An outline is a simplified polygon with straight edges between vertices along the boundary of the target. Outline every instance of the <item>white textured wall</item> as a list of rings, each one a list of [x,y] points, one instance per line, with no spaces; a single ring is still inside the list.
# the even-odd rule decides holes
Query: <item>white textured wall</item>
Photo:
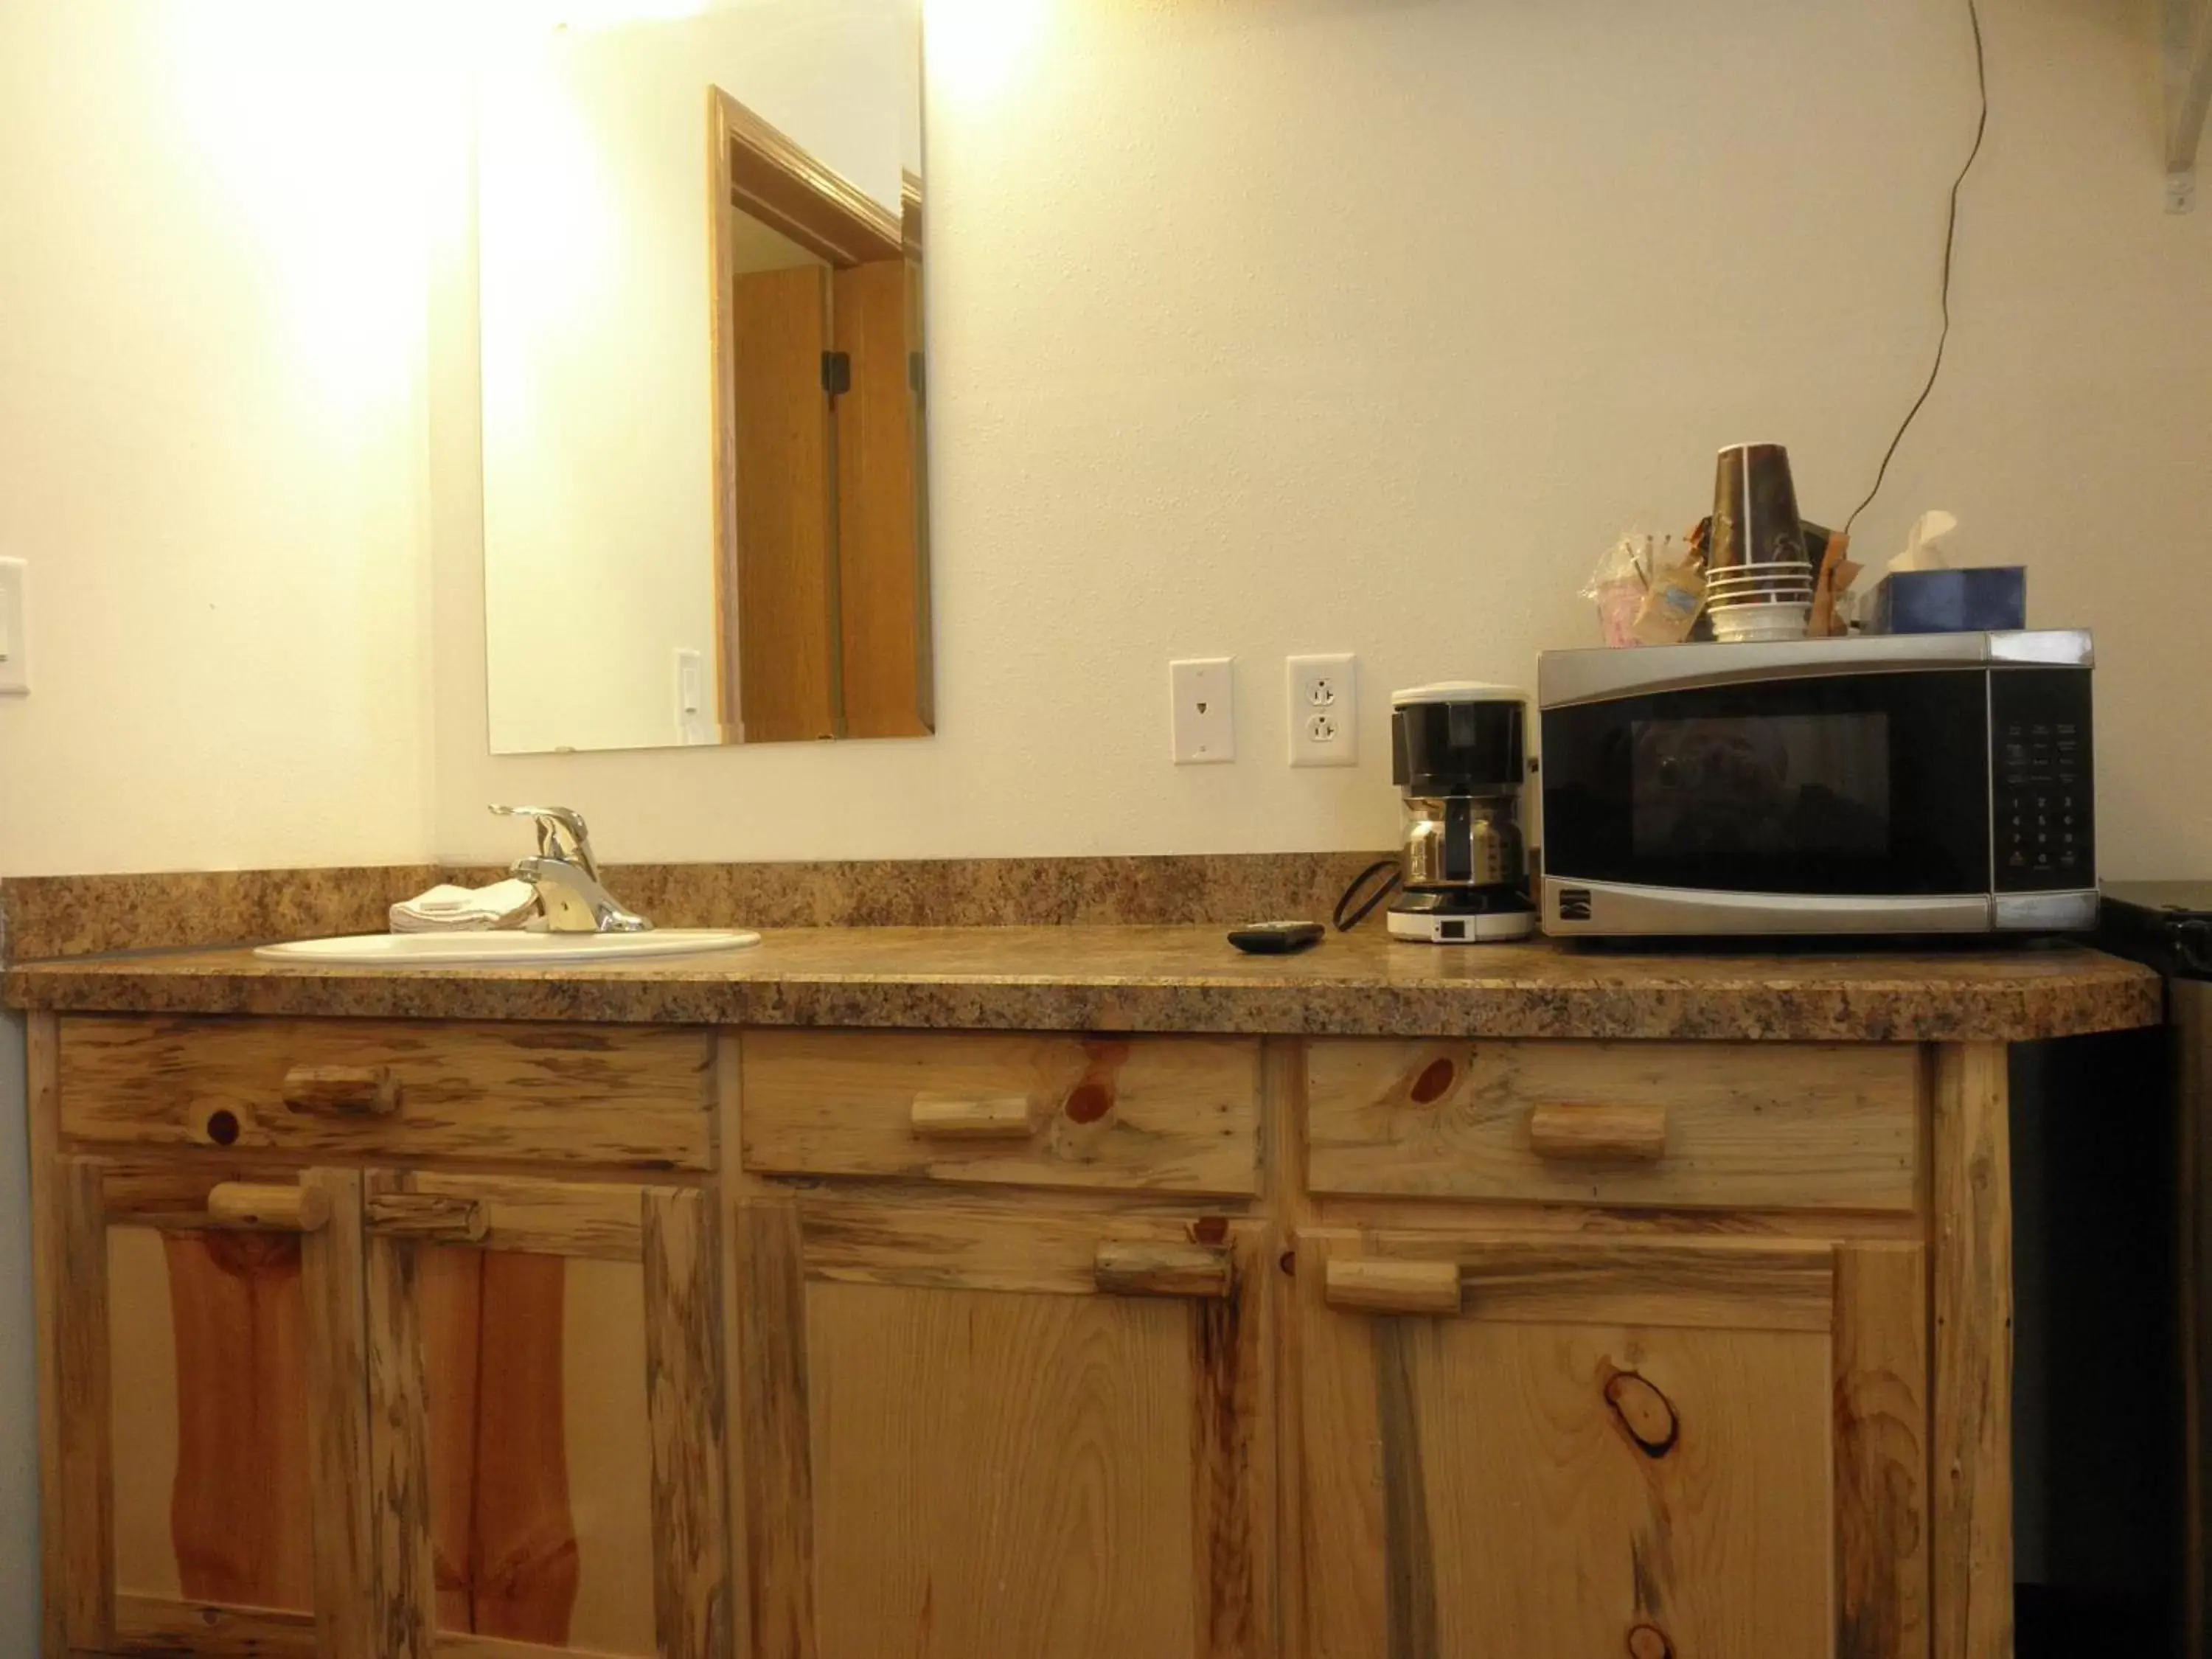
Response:
[[[0,875],[411,860],[429,840],[423,154],[409,77],[285,63],[268,17],[212,0],[5,0],[0,14],[0,552],[31,562],[33,696],[0,699]]]
[[[1001,88],[939,49],[930,86],[931,349],[940,734],[935,740],[492,760],[486,756],[466,291],[447,263],[437,341],[438,853],[484,857],[513,850],[481,803],[525,795],[573,801],[620,858],[1052,854],[1371,846],[1395,830],[1385,737],[1388,689],[1454,675],[1529,683],[1536,651],[1592,638],[1577,586],[1609,538],[1634,517],[1679,527],[1700,514],[1717,446],[1751,436],[1789,444],[1808,514],[1839,518],[1863,491],[1933,347],[1942,198],[1972,130],[1972,72],[1964,7],[1913,0],[1786,9],[1753,0],[1528,6],[1478,0],[1042,0]],[[1951,361],[1860,538],[1885,554],[1922,507],[1954,508],[1975,545],[2030,564],[2032,620],[2097,629],[2106,872],[2212,873],[2212,773],[2177,762],[2173,737],[2212,720],[2201,606],[2212,541],[2212,212],[2163,214],[2152,0],[1990,0],[1991,138],[1964,198]],[[1362,656],[1362,765],[1355,771],[1290,771],[1283,763],[1282,655],[1341,648]],[[1165,661],[1217,652],[1237,656],[1238,763],[1176,769],[1166,761]]]
[[[0,705],[0,873],[496,855],[513,849],[483,800],[544,793],[586,809],[618,857],[682,859],[1370,846],[1395,829],[1382,716],[1389,687],[1453,674],[1528,680],[1536,650],[1589,637],[1575,586],[1625,519],[1695,517],[1715,445],[1754,434],[1790,444],[1808,511],[1831,517],[1856,496],[1927,360],[1942,198],[1971,121],[1963,9],[1919,0],[1788,9],[1741,0],[1508,5],[1480,0],[1030,0],[1000,88],[943,51],[932,73],[931,302],[941,736],[933,740],[491,760],[486,744],[474,317],[465,211],[448,211],[423,370],[406,154],[426,128],[403,76],[223,74],[217,0],[15,0],[0,24],[0,552],[33,559],[37,695]],[[1952,362],[1862,535],[1878,551],[1925,505],[1954,507],[1976,544],[2027,558],[2035,618],[2097,628],[2107,872],[2212,874],[2212,780],[2179,743],[2210,715],[2200,610],[2212,508],[2212,215],[2160,212],[2153,0],[1990,0],[1992,137],[1966,197]],[[1284,767],[1279,657],[1316,648],[1362,653],[1365,764],[1350,773]],[[1164,660],[1215,651],[1239,656],[1239,763],[1176,769],[1165,762]],[[424,635],[435,640],[435,720],[422,687]]]

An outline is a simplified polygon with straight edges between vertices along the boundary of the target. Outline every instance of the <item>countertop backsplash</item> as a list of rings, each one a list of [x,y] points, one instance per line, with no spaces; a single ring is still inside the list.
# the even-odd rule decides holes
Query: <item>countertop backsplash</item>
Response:
[[[608,866],[607,884],[625,903],[662,926],[759,927],[1220,924],[1299,916],[1324,921],[1350,879],[1383,853],[1335,853]],[[205,947],[386,930],[388,906],[444,880],[477,885],[503,878],[503,869],[429,865],[0,878],[0,963],[139,949]]]

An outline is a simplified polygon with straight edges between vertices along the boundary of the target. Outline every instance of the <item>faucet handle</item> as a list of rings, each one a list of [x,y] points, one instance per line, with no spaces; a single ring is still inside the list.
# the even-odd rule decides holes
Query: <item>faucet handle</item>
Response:
[[[600,873],[591,845],[587,826],[581,814],[566,806],[531,806],[490,804],[488,808],[494,815],[531,818],[535,822],[539,854],[568,857],[596,882]],[[568,842],[564,848],[561,837],[564,831]]]

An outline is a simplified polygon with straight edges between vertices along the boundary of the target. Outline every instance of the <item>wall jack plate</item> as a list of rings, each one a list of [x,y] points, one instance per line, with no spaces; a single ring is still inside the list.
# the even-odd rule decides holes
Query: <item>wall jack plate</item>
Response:
[[[1172,754],[1176,764],[1224,763],[1235,760],[1233,699],[1233,658],[1176,660],[1170,663]]]

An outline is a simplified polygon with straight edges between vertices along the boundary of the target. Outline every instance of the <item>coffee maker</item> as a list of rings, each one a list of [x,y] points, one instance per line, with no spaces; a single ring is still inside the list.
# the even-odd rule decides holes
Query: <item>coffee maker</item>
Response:
[[[1507,687],[1455,681],[1397,691],[1391,699],[1394,781],[1402,792],[1406,814],[1401,890],[1387,915],[1388,933],[1395,939],[1435,943],[1472,943],[1528,938],[1535,929],[1535,911],[1528,896],[1526,858],[1519,822],[1519,800],[1526,772],[1526,695]]]

